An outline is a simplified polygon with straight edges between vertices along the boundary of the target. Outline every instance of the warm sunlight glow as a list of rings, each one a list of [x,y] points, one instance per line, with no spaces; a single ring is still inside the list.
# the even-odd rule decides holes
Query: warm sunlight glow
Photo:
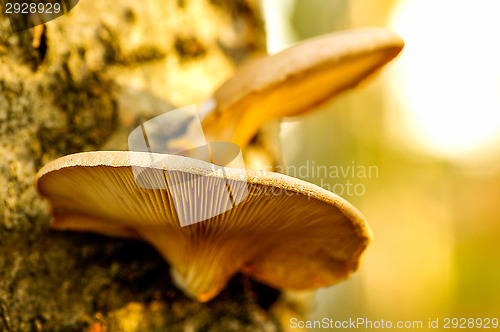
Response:
[[[402,36],[406,44],[405,50],[398,62],[393,87],[393,95],[398,95],[402,102],[398,108],[408,112],[405,119],[409,126],[409,132],[414,134],[413,140],[434,152],[448,156],[470,156],[470,153],[486,150],[494,144],[498,146],[500,139],[500,42],[498,34],[500,30],[500,0],[467,1],[445,0],[402,0],[392,13],[390,26]]]
[[[294,42],[296,39],[293,29],[290,25],[290,16],[294,6],[295,0],[291,0],[269,1],[261,0],[261,5],[263,9],[265,19],[266,33],[267,49],[268,53],[273,54],[285,48]]]

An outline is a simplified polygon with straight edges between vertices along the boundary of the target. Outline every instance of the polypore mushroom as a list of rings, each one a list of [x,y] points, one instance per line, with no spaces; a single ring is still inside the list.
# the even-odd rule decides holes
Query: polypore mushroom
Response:
[[[202,122],[205,134],[209,140],[233,142],[243,148],[263,123],[274,118],[297,115],[310,110],[341,92],[355,86],[397,56],[404,46],[403,40],[395,33],[385,29],[374,28],[370,29],[345,31],[325,35],[302,42],[277,54],[260,58],[243,67],[229,80],[218,89],[206,106],[207,111],[202,114]]]
[[[86,152],[62,157],[44,166],[36,175],[36,187],[40,195],[49,201],[53,229],[87,231],[111,235],[139,237],[151,243],[170,264],[174,282],[188,295],[201,301],[208,301],[222,290],[231,276],[240,271],[259,281],[280,289],[310,289],[332,284],[344,278],[357,269],[361,255],[370,240],[370,231],[361,214],[345,200],[315,185],[284,175],[269,172],[231,168],[221,168],[200,160],[181,156],[140,152]],[[179,211],[190,211],[194,214],[229,203],[217,189],[228,182],[232,184],[233,195],[246,195],[241,202],[227,211],[195,224],[181,228],[178,218]],[[138,185],[132,167],[145,170],[143,181],[149,181],[153,184],[170,176],[179,180],[180,184],[174,191],[170,185],[163,189],[148,189]],[[173,207],[174,195],[184,197],[183,206]],[[189,181],[195,177],[203,177],[202,186],[197,182]]]

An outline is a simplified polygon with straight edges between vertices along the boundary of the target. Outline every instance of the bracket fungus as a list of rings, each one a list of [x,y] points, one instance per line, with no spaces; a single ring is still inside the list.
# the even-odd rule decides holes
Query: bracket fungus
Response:
[[[49,201],[53,228],[63,230],[91,231],[108,235],[139,238],[151,243],[170,264],[174,282],[189,296],[200,301],[208,301],[219,293],[234,274],[240,272],[276,288],[296,290],[316,288],[332,284],[344,278],[357,269],[361,256],[371,239],[371,233],[362,215],[344,199],[313,184],[277,173],[220,165],[187,156],[139,151],[102,151],[81,153],[62,157],[46,165],[37,173],[35,181],[39,195]],[[216,92],[201,116],[201,124],[209,142],[224,141],[237,144],[243,149],[262,124],[270,119],[302,113],[355,85],[395,57],[403,48],[403,41],[392,32],[380,28],[332,34],[307,41],[277,54],[251,63],[238,72]],[[176,185],[172,186],[168,179],[175,179]],[[138,183],[137,174],[142,177]],[[191,219],[197,222],[185,223]],[[229,195],[221,193],[229,190]]]
[[[208,106],[209,111],[202,113],[203,127],[208,138],[212,140],[222,140],[244,146],[264,123],[272,119],[301,114],[330,99],[339,93],[355,86],[382,67],[398,55],[404,46],[403,40],[392,31],[380,28],[373,28],[338,32],[317,37],[297,44],[274,55],[262,57],[244,66],[229,80],[216,91]]]
[[[255,279],[280,289],[309,289],[331,284],[346,277],[358,267],[360,257],[370,240],[370,231],[361,214],[345,200],[313,184],[278,173],[224,167],[225,174],[215,171],[211,163],[182,156],[153,154],[157,162],[151,167],[151,154],[141,152],[103,151],[72,154],[58,159],[46,165],[37,173],[36,184],[39,194],[50,201],[53,228],[63,230],[91,231],[109,235],[138,237],[150,242],[171,265],[173,280],[186,294],[200,301],[208,301],[220,292],[232,276],[240,271]],[[204,176],[204,186],[194,187],[187,186],[177,195],[186,196],[196,191],[200,200],[194,202],[186,199],[182,208],[198,213],[223,203],[219,191],[213,190],[222,181],[229,181],[248,188],[248,193],[241,203],[225,212],[198,223],[183,227],[179,224],[171,190],[165,189],[146,189],[136,184],[132,167],[146,168],[158,172],[147,172],[150,181],[155,182],[163,175],[170,174],[186,181],[196,176]]]

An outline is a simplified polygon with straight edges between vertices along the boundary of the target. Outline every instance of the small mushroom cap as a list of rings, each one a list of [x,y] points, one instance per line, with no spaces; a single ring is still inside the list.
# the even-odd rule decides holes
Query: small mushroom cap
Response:
[[[333,33],[305,41],[274,55],[261,58],[244,66],[229,80],[216,91],[210,103],[212,108],[203,119],[203,127],[208,139],[233,142],[242,147],[249,141],[262,124],[274,118],[297,115],[307,111],[345,90],[353,87],[394,58],[404,46],[403,39],[389,30],[376,28]]]
[[[231,276],[240,271],[260,281],[280,289],[310,289],[328,285],[345,278],[358,267],[360,256],[370,242],[371,233],[362,215],[344,199],[315,185],[278,173],[231,168],[215,168],[213,164],[182,156],[136,152],[116,152],[86,152],[62,157],[44,166],[36,175],[36,187],[40,195],[49,201],[53,228],[64,230],[89,231],[111,235],[139,237],[151,243],[171,265],[174,281],[186,294],[201,301],[208,301],[222,290]],[[219,184],[229,182],[233,188],[245,187],[248,193],[241,202],[232,208],[211,218],[182,228],[176,214],[182,209],[192,211],[211,209],[221,204]],[[174,176],[182,181],[181,191],[175,193],[170,189],[145,189],[136,184],[131,166],[150,170],[151,182],[162,176]],[[185,198],[181,207],[173,205],[173,195],[180,195]],[[194,177],[205,179],[201,186],[191,185]],[[151,156],[156,162],[151,166]],[[232,194],[238,196],[238,188]]]

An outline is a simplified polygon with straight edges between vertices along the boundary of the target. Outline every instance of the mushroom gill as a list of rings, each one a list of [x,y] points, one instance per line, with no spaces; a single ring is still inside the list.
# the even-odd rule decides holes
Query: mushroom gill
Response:
[[[344,278],[357,269],[361,255],[371,239],[370,231],[362,215],[345,200],[315,185],[284,175],[268,172],[216,166],[206,162],[182,156],[136,152],[103,151],[82,153],[62,157],[44,166],[36,175],[36,187],[40,195],[50,203],[53,228],[63,230],[90,231],[109,235],[138,237],[151,243],[170,264],[174,282],[188,295],[201,301],[208,301],[219,293],[234,274],[240,271],[259,281],[280,289],[310,289],[332,284]],[[195,218],[197,213],[203,214],[208,210],[214,210],[216,215],[206,220],[182,227],[178,216],[187,213],[183,218]],[[144,169],[144,179],[159,188],[159,183],[168,183],[164,189],[149,189],[137,184],[132,167]],[[236,205],[222,191],[229,187],[233,196],[240,200]],[[174,185],[169,181],[164,182],[166,178],[176,179]],[[180,197],[182,204],[175,204],[176,196]],[[152,167],[151,158],[155,160]]]

